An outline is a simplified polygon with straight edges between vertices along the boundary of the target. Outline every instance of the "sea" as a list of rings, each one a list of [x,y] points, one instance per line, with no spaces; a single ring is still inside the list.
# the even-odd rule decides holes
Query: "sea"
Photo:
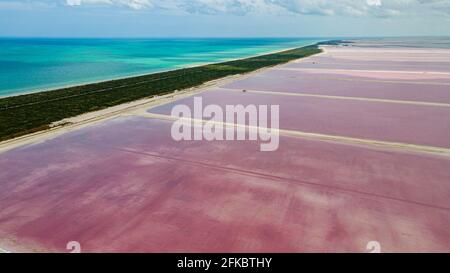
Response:
[[[4,97],[52,89],[144,74],[170,70],[202,64],[219,62],[258,55],[290,48],[305,46],[324,40],[311,38],[248,38],[244,39],[230,38],[194,38],[122,39],[39,38],[0,38],[0,97]]]

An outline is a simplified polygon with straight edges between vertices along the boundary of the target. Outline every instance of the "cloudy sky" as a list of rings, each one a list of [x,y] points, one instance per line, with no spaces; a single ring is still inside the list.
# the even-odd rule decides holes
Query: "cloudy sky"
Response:
[[[299,37],[385,36],[450,35],[450,0],[0,0],[0,36],[79,37],[231,37]]]

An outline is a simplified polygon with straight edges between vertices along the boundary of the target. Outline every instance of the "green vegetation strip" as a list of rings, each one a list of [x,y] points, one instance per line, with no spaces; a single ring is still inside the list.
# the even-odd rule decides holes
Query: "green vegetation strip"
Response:
[[[51,123],[92,111],[98,110],[143,98],[165,94],[175,91],[198,86],[207,82],[228,76],[246,73],[262,68],[277,65],[322,52],[316,45],[286,51],[243,59],[232,61],[170,71],[91,84],[11,97],[0,99],[0,141],[8,139],[49,128]]]

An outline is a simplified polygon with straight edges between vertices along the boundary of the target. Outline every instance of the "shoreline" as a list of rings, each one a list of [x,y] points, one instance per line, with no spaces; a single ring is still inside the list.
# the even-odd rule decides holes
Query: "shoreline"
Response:
[[[56,89],[48,91],[8,97],[0,99],[0,140],[3,141],[51,128],[53,124],[65,119],[87,113],[100,110],[146,98],[170,94],[176,91],[202,86],[207,83],[231,76],[246,74],[267,67],[271,67],[310,56],[322,52],[317,44],[286,50],[281,50],[276,53],[259,55],[253,57],[174,70],[116,80],[104,81],[95,84],[81,85],[70,88]]]
[[[89,81],[76,83],[72,84],[64,84],[53,87],[44,88],[31,89],[27,91],[19,91],[11,95],[0,95],[0,99],[10,98],[25,95],[34,94],[53,91],[70,88],[79,87],[113,81],[130,79],[132,78],[153,75],[158,73],[162,73],[175,71],[183,69],[194,68],[201,67],[201,66],[217,64],[227,62],[243,60],[249,58],[258,57],[266,55],[273,54],[305,47],[312,46],[319,44],[323,42],[327,42],[327,40],[324,40],[313,43],[295,47],[289,47],[277,50],[273,50],[262,53],[248,55],[237,58],[233,58],[219,61],[215,62],[208,62],[193,64],[189,64],[185,66],[174,68],[165,69],[151,72],[137,73],[132,75],[112,77],[106,79]]]
[[[119,117],[132,116],[134,112],[165,104],[182,98],[201,93],[208,89],[222,85],[232,81],[245,79],[253,75],[288,63],[307,59],[313,56],[317,56],[326,53],[326,49],[321,45],[316,47],[322,51],[319,53],[276,65],[261,68],[247,73],[231,75],[206,82],[201,85],[180,90],[176,90],[169,93],[140,99],[105,108],[100,110],[85,113],[71,117],[65,118],[55,122],[51,123],[48,129],[43,130],[0,141],[0,154],[25,145],[34,145],[70,132],[108,120]],[[278,52],[284,52],[285,50]]]

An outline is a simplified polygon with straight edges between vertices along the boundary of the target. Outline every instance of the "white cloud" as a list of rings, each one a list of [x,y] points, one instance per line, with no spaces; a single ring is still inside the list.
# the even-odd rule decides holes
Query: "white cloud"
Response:
[[[273,14],[293,14],[316,15],[331,16],[335,15],[354,16],[364,16],[387,17],[402,15],[414,15],[441,14],[450,15],[450,0],[56,0],[0,0],[0,8],[7,6],[14,7],[14,3],[20,3],[22,6],[34,3],[44,3],[55,6],[55,3],[76,7],[83,6],[112,6],[129,8],[137,10],[152,10],[159,9],[180,11],[198,14],[235,14],[242,15],[250,13]]]
[[[138,9],[149,8],[153,7],[152,2],[149,0],[66,0],[66,4],[70,6],[77,6],[93,4],[101,5],[110,4],[108,5],[126,6],[133,9]]]
[[[0,0],[0,10],[26,10],[37,9],[50,8],[55,6],[55,2],[45,1],[30,1],[10,0]]]
[[[226,1],[222,0],[205,0],[177,1],[171,0],[176,3],[174,4],[188,12],[193,13],[204,13],[208,14],[227,13],[237,14],[258,13],[269,13],[278,12],[284,9],[272,1],[264,0],[230,0]]]
[[[430,11],[431,9],[430,1],[422,0],[341,0],[337,1],[325,0],[274,0],[273,2],[284,7],[285,9],[295,13],[319,15],[334,15],[357,16],[370,16],[385,17],[397,15],[404,13],[409,14],[419,10],[423,12]],[[450,1],[448,0],[436,0],[434,1],[445,2],[449,5]]]
[[[381,0],[367,0],[367,4],[370,6],[381,6],[382,4]]]

